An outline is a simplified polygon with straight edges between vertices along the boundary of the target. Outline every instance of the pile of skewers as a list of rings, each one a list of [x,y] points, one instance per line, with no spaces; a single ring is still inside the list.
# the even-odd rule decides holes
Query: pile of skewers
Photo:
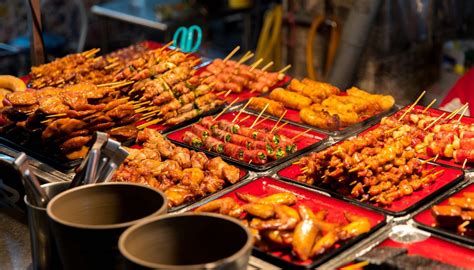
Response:
[[[279,88],[273,90],[267,98],[260,98],[256,99],[250,104],[250,108],[260,110],[266,103],[270,104],[268,113],[279,117],[284,114],[286,109],[299,111],[299,117],[303,123],[327,130],[337,130],[362,121],[384,111],[389,110],[394,104],[394,100],[392,96],[374,95],[354,87],[344,92],[348,95],[340,95],[340,90],[336,87],[329,84],[310,80],[305,78],[301,81],[293,79],[287,89]]]
[[[474,192],[463,192],[461,197],[452,197],[448,199],[448,205],[439,205],[433,206],[431,210],[432,214],[436,221],[436,226],[450,231],[454,231],[461,235],[464,235],[470,237],[474,237]]]
[[[205,67],[205,71],[201,72],[198,76],[203,82],[208,84],[213,83],[216,91],[227,95],[231,93],[240,93],[243,91],[247,91],[261,93],[265,93],[267,92],[280,81],[285,77],[284,72],[292,66],[288,66],[277,72],[267,72],[266,70],[272,66],[274,62],[270,62],[260,69],[257,68],[264,59],[260,59],[250,66],[243,64],[253,57],[253,53],[247,52],[239,61],[234,61],[229,59],[241,48],[238,45],[225,59],[216,59],[212,61],[212,63]]]
[[[143,55],[148,50],[145,46],[139,45],[135,45],[122,49],[105,56],[94,57],[101,49],[95,49],[81,53],[72,54],[58,59],[52,62],[31,68],[30,79],[29,83],[31,88],[40,89],[44,87],[62,87],[66,85],[74,84],[83,82],[87,82],[97,84],[113,81],[115,73],[125,66],[127,62]]]
[[[279,126],[280,121],[276,122],[271,130],[264,130],[255,128],[262,121],[267,120],[264,118],[259,121],[264,109],[248,128],[242,125],[243,120],[239,118],[240,114],[251,101],[249,101],[235,116],[233,120],[218,119],[232,104],[232,103],[216,116],[212,116],[204,117],[200,122],[193,125],[190,130],[185,132],[182,139],[185,143],[194,147],[204,149],[218,153],[239,161],[251,164],[265,164],[270,161],[283,158],[297,151],[297,146],[294,139],[305,133],[301,133],[292,138],[289,138],[277,132],[283,125]],[[239,100],[235,98],[234,102]]]
[[[210,202],[195,209],[196,212],[215,212],[240,219],[251,231],[254,237],[254,245],[266,252],[279,251],[285,254],[291,254],[298,260],[305,261],[320,256],[333,248],[338,242],[345,241],[367,232],[371,229],[371,224],[367,218],[354,215],[348,212],[343,213],[348,223],[343,224],[333,223],[326,219],[329,209],[320,209],[316,212],[303,203],[297,203],[298,199],[293,193],[276,193],[263,198],[246,193],[236,192],[237,200],[232,197],[225,197]]]
[[[5,107],[2,113],[3,118],[6,123],[1,131],[4,136],[24,145],[42,149],[47,153],[55,154],[59,153],[71,160],[84,157],[89,149],[87,145],[95,131],[108,131],[112,137],[121,141],[132,139],[136,137],[137,130],[133,125],[139,118],[128,98],[117,98],[119,92],[109,87],[98,87],[92,84],[83,83],[61,88],[46,88],[35,91],[15,92],[7,95],[3,101]]]
[[[425,186],[429,185],[442,174],[444,170],[428,169],[425,164],[430,160],[422,161],[415,157],[417,152],[411,147],[413,138],[409,135],[401,135],[395,138],[392,134],[394,130],[381,126],[361,135],[332,146],[322,151],[310,154],[296,162],[302,169],[298,181],[331,189],[341,194],[363,201],[367,201],[381,205],[390,205],[396,200],[409,195]]]
[[[393,134],[395,135],[403,133],[412,135],[413,139],[412,146],[416,149],[417,153],[425,155],[429,157],[442,158],[456,162],[455,163],[462,164],[463,168],[469,163],[474,162],[474,126],[473,124],[465,123],[461,122],[464,112],[468,109],[468,104],[449,114],[445,112],[437,116],[430,115],[429,107],[419,109],[412,105],[405,110],[400,111],[390,117],[382,119],[381,124],[394,130]],[[462,114],[458,116],[455,115],[462,110]]]
[[[142,183],[159,189],[164,192],[169,202],[169,207],[175,207],[190,202],[192,202],[204,196],[214,193],[227,185],[237,183],[241,178],[239,169],[228,164],[218,157],[210,159],[202,152],[191,151],[186,148],[179,147],[166,140],[161,134],[151,129],[145,129],[139,132],[136,142],[143,146],[141,149],[128,148],[129,155],[122,166],[118,170],[113,177],[113,181]]]

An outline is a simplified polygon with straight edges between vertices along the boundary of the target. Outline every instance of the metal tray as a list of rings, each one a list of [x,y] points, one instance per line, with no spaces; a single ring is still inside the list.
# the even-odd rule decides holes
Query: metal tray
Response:
[[[448,190],[459,182],[464,178],[464,172],[461,170],[432,163],[427,163],[428,168],[437,167],[436,171],[441,170],[445,171],[434,183],[415,192],[412,195],[403,197],[400,199],[395,201],[388,207],[379,206],[366,202],[361,202],[353,198],[341,194],[326,187],[321,187],[307,184],[297,181],[297,177],[300,173],[300,167],[297,165],[290,165],[280,170],[277,174],[281,179],[289,181],[315,189],[323,191],[328,193],[335,197],[361,205],[392,216],[403,216],[419,208],[440,194]]]
[[[342,201],[320,193],[310,189],[289,183],[284,182],[268,177],[261,177],[218,197],[232,197],[238,200],[236,196],[236,192],[246,192],[260,197],[280,192],[289,192],[296,195],[300,200],[296,204],[304,203],[314,210],[325,209],[330,210],[327,219],[335,222],[344,220],[343,211],[349,211],[357,215],[367,217],[373,226],[370,231],[366,233],[342,243],[338,243],[335,248],[313,260],[301,261],[294,260],[290,255],[279,252],[265,252],[254,246],[252,254],[280,267],[287,269],[307,269],[316,267],[335,256],[355,243],[365,238],[386,224],[386,216],[384,215],[357,205]]]
[[[204,152],[209,155],[214,156],[219,156],[228,161],[254,171],[266,171],[299,155],[316,147],[324,141],[327,137],[326,135],[313,131],[308,132],[300,137],[297,142],[298,150],[294,153],[280,159],[274,160],[262,165],[250,164],[234,159],[222,154],[208,151],[205,149],[200,149],[189,145],[183,142],[182,137],[185,132],[191,129],[191,126],[187,126],[166,135],[168,136],[166,137],[174,143],[185,147]],[[306,130],[302,128],[291,124],[289,124],[278,130],[278,133],[291,137],[293,137],[297,134]],[[247,120],[244,121],[239,125],[250,126],[257,117],[253,114],[242,112],[239,119],[249,116]],[[275,125],[276,121],[269,119],[267,119],[257,126],[260,128],[265,128],[269,130]],[[217,119],[223,119],[232,120],[239,111],[232,111],[224,114]],[[280,122],[280,125],[285,122]]]
[[[472,183],[467,186],[455,190],[447,194],[440,199],[434,202],[428,208],[414,216],[415,225],[421,228],[437,234],[445,236],[451,239],[459,241],[474,246],[474,238],[469,237],[460,235],[453,231],[441,228],[435,227],[435,220],[431,213],[431,206],[438,205],[448,205],[448,199],[452,197],[462,197],[462,192],[474,192],[474,183]]]

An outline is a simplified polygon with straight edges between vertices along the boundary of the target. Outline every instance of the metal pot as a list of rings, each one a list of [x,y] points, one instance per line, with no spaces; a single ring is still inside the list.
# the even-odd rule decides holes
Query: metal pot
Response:
[[[144,185],[129,183],[102,183],[104,184],[87,185],[74,188],[59,194],[50,201],[47,207],[47,213],[51,222],[51,226],[58,248],[62,264],[65,269],[120,269],[124,263],[117,247],[119,237],[124,230],[133,225],[150,217],[166,213],[167,207],[167,199],[161,191]]]
[[[253,239],[249,230],[236,219],[221,215],[209,213],[187,213],[161,217],[147,220],[127,229],[121,236],[119,242],[120,251],[127,261],[126,269],[233,269],[246,269],[253,244]]]

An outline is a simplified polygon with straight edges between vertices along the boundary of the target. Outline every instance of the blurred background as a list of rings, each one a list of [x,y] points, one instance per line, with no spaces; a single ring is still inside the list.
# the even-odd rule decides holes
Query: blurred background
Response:
[[[166,43],[171,40],[176,29],[181,26],[198,25],[203,29],[203,38],[199,53],[210,58],[223,57],[239,44],[242,48],[240,53],[251,50],[275,62],[274,70],[291,64],[290,75],[298,77],[308,76],[311,72],[316,79],[330,82],[342,88],[354,85],[372,92],[388,93],[394,96],[399,104],[404,104],[412,100],[424,89],[430,90],[423,100],[431,101],[435,96],[440,100],[456,81],[474,62],[474,24],[474,1],[462,0],[305,0],[266,1],[262,0],[192,0],[188,1],[128,0],[44,0],[40,2],[43,39],[48,61],[66,54],[98,47],[105,53],[146,39]],[[28,0],[0,1],[0,74],[26,75],[31,65],[29,60],[31,24]]]

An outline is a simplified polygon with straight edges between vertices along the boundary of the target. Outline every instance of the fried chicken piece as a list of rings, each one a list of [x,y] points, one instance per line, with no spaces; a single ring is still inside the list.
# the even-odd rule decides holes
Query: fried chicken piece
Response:
[[[79,130],[85,127],[86,123],[82,121],[76,119],[68,118],[63,118],[55,120],[49,124],[43,132],[42,134],[42,138],[46,140],[47,139],[49,139],[53,137],[58,137],[67,135],[73,132],[74,131]]]
[[[303,205],[299,205],[298,211],[302,220],[297,224],[293,234],[292,250],[295,255],[302,260],[307,260],[311,255],[312,248],[317,238],[319,233],[319,229],[315,223],[315,215],[309,207]]]
[[[232,184],[236,183],[240,178],[240,171],[237,167],[230,165],[223,161],[221,157],[216,157],[214,158],[209,160],[209,161],[206,165],[206,169],[212,174],[219,178],[223,179],[231,183]]]
[[[90,141],[92,137],[90,136],[79,136],[75,137],[68,139],[60,145],[60,149],[64,152],[68,152],[71,150],[77,149],[80,148],[85,145]]]
[[[286,192],[277,193],[261,198],[251,195],[247,193],[238,192],[235,194],[239,197],[238,198],[246,202],[259,203],[259,204],[272,205],[292,205],[296,203],[297,199],[296,195]]]
[[[67,112],[69,109],[68,105],[63,104],[61,97],[57,96],[45,96],[47,97],[43,97],[38,100],[39,105],[38,109],[47,114],[58,114]]]
[[[194,197],[194,195],[192,191],[191,191],[189,187],[181,185],[174,185],[165,190],[164,192],[168,200],[168,206],[171,207],[177,206],[182,204],[188,200]]]
[[[240,216],[242,212],[242,208],[240,206],[233,198],[229,197],[224,197],[226,198],[222,198],[214,200],[210,202],[195,209],[195,212],[214,212],[219,213],[224,215],[228,215],[234,217],[238,217]]]
[[[250,222],[250,227],[260,230],[266,230],[270,229],[277,230],[285,230],[294,229],[300,220],[300,216],[296,210],[288,206],[284,205],[275,205],[275,219],[266,220],[262,220],[257,218],[252,219],[251,224]]]
[[[131,140],[136,138],[138,134],[138,130],[135,126],[131,125],[127,125],[127,126],[118,127],[108,131],[108,133],[110,137],[122,142],[124,141]]]
[[[207,163],[209,159],[207,157],[203,152],[199,152],[191,151],[191,167],[194,168],[204,169],[206,164]]]
[[[221,189],[222,189],[225,184],[225,181],[215,176],[210,174],[206,174],[202,182],[201,181],[200,189],[204,192],[210,194],[214,193]]]
[[[273,205],[269,205],[254,203],[249,203],[242,206],[243,210],[249,214],[255,217],[257,217],[263,219],[267,219],[272,218],[275,214],[275,210]]]

